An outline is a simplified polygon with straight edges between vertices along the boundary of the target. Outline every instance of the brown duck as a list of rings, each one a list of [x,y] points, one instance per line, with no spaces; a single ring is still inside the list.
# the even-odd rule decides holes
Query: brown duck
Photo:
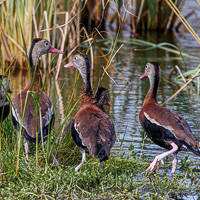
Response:
[[[77,53],[73,58],[72,62],[64,66],[67,67],[74,67],[79,70],[83,80],[82,98],[81,102],[81,106],[79,110],[76,114],[73,120],[71,131],[72,137],[79,149],[82,154],[82,162],[74,169],[77,173],[86,159],[86,153],[90,154],[94,157],[98,157],[99,161],[99,167],[101,166],[101,162],[107,160],[110,154],[110,151],[115,142],[116,138],[113,122],[109,115],[100,108],[102,104],[98,104],[96,99],[93,95],[93,91],[91,87],[90,78],[90,65],[89,60],[87,55],[79,53]]]
[[[53,106],[48,96],[42,90],[42,82],[39,71],[39,67],[37,66],[40,55],[41,56],[48,53],[64,53],[59,50],[52,47],[49,41],[38,38],[34,38],[29,53],[29,60],[30,64],[31,74],[33,80],[32,82],[29,80],[26,86],[23,91],[16,95],[13,101],[12,113],[12,117],[15,128],[20,129],[20,126],[22,126],[23,139],[26,155],[27,160],[28,156],[29,149],[28,142],[36,143],[36,131],[38,134],[38,142],[42,141],[40,140],[46,141],[49,132],[53,125],[54,121],[54,117]],[[54,164],[58,164],[52,152],[52,157],[54,161]],[[35,108],[37,104],[37,109]]]
[[[146,171],[147,173],[156,169],[158,162],[170,154],[174,154],[174,159],[172,163],[172,168],[171,173],[174,173],[178,163],[177,156],[178,152],[182,150],[184,146],[190,151],[199,156],[200,156],[200,152],[198,148],[199,144],[197,140],[192,133],[190,128],[185,120],[179,115],[174,111],[166,108],[162,106],[157,103],[157,92],[159,84],[160,78],[160,69],[158,63],[154,62],[146,63],[145,73],[141,77],[141,79],[148,77],[150,84],[150,88],[145,98],[142,109],[139,116],[140,122],[145,131],[150,139],[156,144],[162,147],[167,149],[168,151],[157,156],[155,158]]]

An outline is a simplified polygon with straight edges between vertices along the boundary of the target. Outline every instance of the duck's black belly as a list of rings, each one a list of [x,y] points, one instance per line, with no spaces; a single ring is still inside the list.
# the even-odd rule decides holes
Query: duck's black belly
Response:
[[[8,104],[6,105],[4,105],[0,107],[0,121],[2,122],[8,115],[10,111],[10,105]]]
[[[50,123],[51,124],[46,125],[48,126],[43,127],[43,140],[44,142],[47,141],[49,131],[50,131],[54,124],[55,118],[53,113]],[[22,126],[22,131],[23,137],[24,137],[31,143],[35,144],[36,142],[36,138],[31,137],[23,127]],[[12,120],[14,125],[17,130],[20,130],[20,125],[16,120],[14,116],[12,114]],[[38,136],[38,143],[42,142],[41,141],[41,133],[39,133]]]
[[[83,145],[80,136],[79,138],[79,133],[77,132],[74,126],[74,121],[72,124],[71,130],[71,134],[74,141],[79,148],[84,150],[88,153],[89,152],[86,146]]]
[[[156,144],[162,147],[167,149],[171,149],[172,148],[170,144],[172,142],[176,143],[180,150],[180,147],[184,144],[181,141],[176,139],[172,132],[168,129],[164,127],[158,125],[150,121],[145,117],[144,116],[142,125],[144,129],[147,134],[148,137]]]

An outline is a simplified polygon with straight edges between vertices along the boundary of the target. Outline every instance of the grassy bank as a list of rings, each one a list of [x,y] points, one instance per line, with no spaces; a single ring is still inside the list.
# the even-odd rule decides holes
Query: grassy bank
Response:
[[[2,125],[1,134],[4,134],[2,143],[1,172],[0,176],[1,180],[0,189],[0,195],[1,199],[168,199],[172,198],[177,199],[182,199],[190,194],[195,195],[200,191],[200,181],[197,177],[199,176],[199,171],[189,168],[187,158],[179,164],[180,174],[173,176],[168,174],[172,164],[168,164],[164,167],[160,167],[160,173],[147,175],[144,173],[149,163],[142,160],[136,160],[134,152],[131,153],[128,159],[112,158],[102,164],[102,168],[98,170],[98,161],[90,157],[84,165],[79,173],[75,173],[74,168],[80,161],[80,154],[69,138],[65,138],[59,147],[55,147],[56,155],[61,165],[54,166],[50,160],[49,164],[46,160],[47,157],[40,144],[38,155],[38,165],[36,165],[35,156],[35,149],[32,145],[29,161],[26,160],[24,149],[21,147],[20,160],[20,166],[18,175],[16,177],[16,164],[17,158],[15,142],[16,136],[12,124],[10,116]]]

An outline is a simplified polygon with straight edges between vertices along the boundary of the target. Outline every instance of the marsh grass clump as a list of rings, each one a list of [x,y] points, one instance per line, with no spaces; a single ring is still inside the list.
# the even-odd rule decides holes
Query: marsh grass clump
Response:
[[[21,157],[20,169],[18,176],[15,176],[15,168],[12,164],[16,162],[16,157],[13,153],[8,155],[5,155],[9,161],[5,168],[3,181],[1,183],[1,197],[11,199],[15,198],[20,199],[50,199],[65,199],[85,199],[101,199],[105,198],[112,199],[128,199],[132,198],[139,199],[150,199],[155,198],[159,199],[176,197],[177,198],[183,197],[192,192],[194,192],[200,188],[196,185],[199,185],[199,180],[189,182],[189,178],[197,176],[197,173],[188,172],[187,174],[171,176],[154,174],[147,176],[143,173],[148,164],[147,163],[139,162],[133,159],[121,159],[113,158],[102,164],[102,168],[98,170],[98,161],[91,158],[81,169],[79,173],[75,173],[74,169],[78,161],[74,161],[74,164],[62,166],[54,166],[51,164],[46,164],[41,157],[41,160],[38,171],[36,174],[35,156],[31,154],[28,163],[25,159],[25,155]],[[7,168],[9,164],[10,168],[8,170]]]
[[[196,194],[200,189],[200,181],[197,179],[199,172],[180,164],[180,166],[184,168],[182,172],[177,175],[172,176],[168,176],[168,166],[162,169],[161,173],[152,173],[147,176],[144,172],[148,165],[148,162],[141,161],[139,162],[134,157],[125,158],[121,159],[112,157],[107,161],[102,164],[102,168],[98,169],[98,160],[88,156],[88,160],[83,166],[78,174],[74,172],[75,166],[81,161],[81,156],[71,139],[70,133],[66,135],[62,141],[54,146],[60,165],[55,166],[50,162],[46,162],[46,147],[44,151],[41,144],[38,149],[38,170],[36,167],[36,149],[33,144],[28,161],[26,160],[24,148],[20,149],[20,165],[18,175],[16,176],[17,149],[16,144],[16,132],[12,124],[10,115],[2,124],[1,128],[2,138],[1,142],[2,146],[1,153],[2,157],[1,162],[1,172],[0,176],[1,180],[0,190],[2,199],[59,199],[101,199],[105,198],[112,199],[144,199],[183,198],[190,194]],[[55,134],[52,134],[52,140],[56,139]],[[130,149],[130,155],[134,149]],[[56,128],[52,131],[56,133]]]
[[[26,51],[24,47],[30,48],[32,40],[32,38],[36,37],[45,38],[52,42],[52,45],[58,48],[64,47],[64,44],[66,40],[66,32],[67,22],[68,10],[72,13],[72,12],[76,12],[79,7],[69,10],[69,1],[64,1],[63,5],[55,0],[49,1],[36,1],[38,0],[30,1],[20,1],[10,0],[8,1],[4,1],[0,3],[0,22],[1,26],[0,31],[1,45],[0,43],[1,50],[1,54],[0,58],[4,66],[10,64],[13,66],[23,66],[28,65],[26,58]],[[46,66],[46,62],[50,61],[50,55],[49,58],[44,62],[44,66]],[[77,35],[73,32],[76,38]]]
[[[161,30],[168,30],[173,28],[176,21],[177,17],[173,12],[169,6],[168,7],[167,1],[159,1],[155,0],[147,1],[143,1],[137,0],[136,3],[136,9],[137,7],[136,16],[140,15],[139,16],[139,19],[137,24],[137,28],[139,29],[143,29],[148,30],[148,29]],[[182,0],[174,1],[176,0],[172,1],[176,6],[179,9],[181,9],[184,3]]]
[[[88,39],[93,39],[94,35],[99,35],[100,31],[106,31],[105,26],[113,27],[117,27],[117,29],[111,31],[116,33],[122,29],[131,33],[137,33],[141,30],[154,29],[158,30],[163,29],[172,29],[175,23],[177,17],[173,12],[167,3],[169,1],[156,1],[158,0],[146,1],[123,1],[119,0],[115,1],[110,0],[106,1],[87,1],[85,2],[73,0],[73,1],[66,0],[58,2],[54,0],[50,1],[21,1],[9,0],[0,2],[0,23],[1,27],[0,31],[1,45],[1,58],[3,62],[3,65],[8,64],[23,66],[27,64],[26,59],[26,52],[23,47],[25,46],[29,49],[33,37],[39,37],[48,39],[55,46],[60,49],[62,47],[67,43],[69,51],[75,47],[77,47],[83,39],[82,32],[86,33]],[[184,1],[171,1],[177,9],[181,10]],[[23,38],[24,36],[25,45],[23,43]]]

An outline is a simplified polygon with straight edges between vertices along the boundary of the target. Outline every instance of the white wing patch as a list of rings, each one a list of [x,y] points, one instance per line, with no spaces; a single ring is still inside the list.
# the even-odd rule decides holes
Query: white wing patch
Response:
[[[17,112],[12,105],[12,114],[15,119],[19,124],[21,126],[28,132],[25,126],[24,126],[22,121],[21,118]]]
[[[163,127],[173,133],[173,134],[176,138],[175,132],[174,134],[174,129],[170,126],[163,125],[158,122],[154,119],[153,119],[145,112],[144,111],[144,116],[152,123],[157,125]]]
[[[83,146],[87,146],[83,143],[82,136],[81,131],[80,133],[78,129],[78,125],[75,121],[74,126],[74,127],[78,134],[81,140]]]
[[[54,113],[53,109],[53,105],[51,105],[50,109],[48,109],[46,123],[45,122],[44,127],[48,126],[48,124],[49,124]],[[40,111],[40,113],[41,113],[41,112]]]
[[[12,114],[15,119],[19,124],[21,120],[21,119],[18,114],[16,110],[15,110],[13,106],[12,107]]]

